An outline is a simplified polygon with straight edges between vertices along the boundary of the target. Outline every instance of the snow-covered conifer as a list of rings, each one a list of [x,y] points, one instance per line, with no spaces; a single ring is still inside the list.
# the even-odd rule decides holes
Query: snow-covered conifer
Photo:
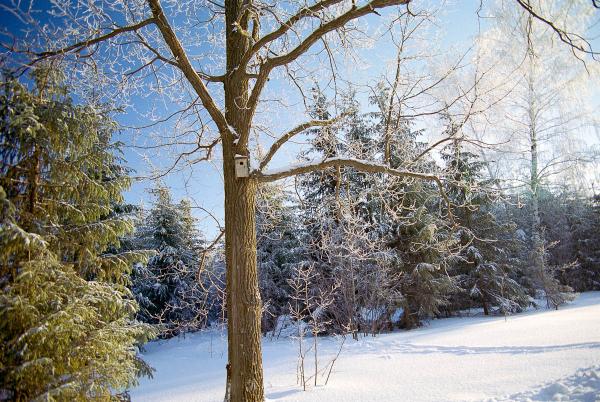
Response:
[[[117,253],[119,238],[132,229],[130,219],[116,206],[123,202],[122,192],[128,187],[130,179],[119,157],[120,145],[111,141],[115,126],[102,105],[76,105],[68,95],[68,89],[63,85],[61,72],[54,67],[42,66],[33,71],[34,90],[29,90],[11,77],[3,76],[0,105],[0,153],[2,160],[0,179],[0,344],[0,395],[14,401],[43,400],[108,400],[117,392],[136,382],[137,375],[151,370],[137,355],[135,346],[154,334],[152,328],[133,320],[137,306],[127,287],[131,263],[139,257],[134,253]]]
[[[141,307],[139,318],[145,322],[160,325],[161,335],[166,337],[201,328],[206,325],[207,313],[207,294],[198,275],[200,254],[204,241],[196,226],[196,222],[191,212],[189,201],[184,200],[179,203],[173,202],[170,190],[158,182],[156,187],[149,192],[154,196],[154,202],[143,223],[138,229],[139,242],[144,248],[153,250],[157,253],[150,258],[147,264],[138,264],[134,265],[133,291]]]

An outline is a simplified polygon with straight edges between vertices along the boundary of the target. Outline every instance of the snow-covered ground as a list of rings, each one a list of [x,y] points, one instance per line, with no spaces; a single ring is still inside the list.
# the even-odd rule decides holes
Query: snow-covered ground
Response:
[[[291,339],[263,340],[266,400],[281,401],[496,401],[600,401],[600,291],[580,294],[576,301],[558,310],[540,310],[507,317],[475,317],[434,320],[424,328],[363,338],[358,341],[347,339],[327,385],[311,386],[304,393],[296,383],[296,345]],[[131,391],[132,401],[222,401],[224,391],[226,354],[226,338],[214,331],[149,344],[145,353],[146,360],[156,369],[154,379],[142,379],[140,386]],[[337,352],[338,344],[335,338],[320,339],[320,359],[323,365]],[[312,360],[306,360],[307,371],[312,370]]]

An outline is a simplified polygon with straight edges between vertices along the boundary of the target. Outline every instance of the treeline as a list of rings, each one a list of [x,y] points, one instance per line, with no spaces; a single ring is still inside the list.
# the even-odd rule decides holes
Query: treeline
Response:
[[[283,185],[262,185],[257,202],[257,253],[263,310],[262,330],[277,335],[287,323],[305,322],[313,333],[373,334],[398,328],[414,328],[428,318],[455,315],[466,309],[481,308],[484,314],[510,314],[542,301],[549,307],[558,307],[576,292],[600,288],[600,198],[577,194],[566,187],[559,191],[539,191],[536,196],[539,225],[535,222],[528,192],[504,192],[500,182],[489,179],[484,161],[457,136],[432,157],[411,121],[382,112],[386,95],[383,86],[381,96],[370,99],[375,112],[362,113],[353,93],[346,94],[342,121],[307,132],[310,144],[301,157],[307,160],[341,157],[380,161],[394,169],[419,172],[419,176],[394,177],[361,172],[351,168],[332,168],[298,177],[291,189]],[[157,183],[150,191],[151,207],[127,205],[122,195],[132,180],[121,153],[122,145],[112,138],[118,127],[109,117],[113,111],[106,105],[76,105],[69,96],[60,71],[40,67],[32,73],[30,88],[5,75],[0,93],[0,289],[0,400],[78,400],[127,398],[125,390],[151,369],[140,358],[138,348],[154,336],[169,337],[225,322],[225,268],[222,243],[207,241],[199,230],[189,200],[175,201],[165,183]],[[330,103],[316,90],[311,115],[318,120],[330,119]],[[451,138],[456,127],[446,115],[447,136]]]
[[[281,185],[263,185],[257,203],[257,251],[263,311],[262,331],[276,334],[286,322],[319,320],[319,332],[370,333],[416,327],[429,318],[455,315],[466,309],[481,309],[483,314],[510,314],[531,306],[557,307],[573,297],[573,292],[600,289],[600,198],[575,193],[565,186],[558,191],[538,190],[537,197],[542,233],[537,235],[529,191],[503,191],[500,181],[489,179],[487,166],[473,148],[465,146],[458,137],[442,148],[436,161],[427,154],[428,144],[420,141],[420,132],[408,121],[387,116],[382,112],[360,113],[354,94],[347,93],[343,123],[309,131],[310,146],[302,155],[307,160],[341,157],[381,161],[396,169],[423,173],[427,179],[364,173],[351,168],[332,168],[299,177],[291,189]],[[137,265],[133,277],[133,290],[142,308],[139,318],[150,323],[160,323],[166,336],[227,320],[223,309],[225,273],[221,245],[209,249],[199,233],[181,227],[193,228],[189,206],[174,204],[163,184],[150,192],[155,195],[152,208],[146,212],[131,243],[158,251],[147,266]],[[330,119],[329,104],[323,95],[316,92],[311,117],[322,120]],[[447,137],[457,128],[446,115]],[[394,130],[387,143],[382,140],[391,126]],[[374,108],[382,104],[381,99],[371,98]]]

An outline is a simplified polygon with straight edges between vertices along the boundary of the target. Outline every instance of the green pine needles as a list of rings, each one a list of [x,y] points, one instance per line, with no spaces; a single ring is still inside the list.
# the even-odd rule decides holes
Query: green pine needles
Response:
[[[152,370],[138,357],[137,346],[155,335],[152,327],[133,320],[138,307],[127,287],[131,264],[142,257],[135,253],[117,253],[120,237],[132,230],[131,220],[119,205],[123,202],[122,193],[131,182],[119,156],[120,144],[110,141],[116,125],[99,107],[75,105],[69,97],[60,72],[46,66],[33,72],[34,89],[30,90],[10,77],[3,77],[0,101],[0,263],[0,400],[109,400],[134,383],[140,374],[149,374]]]

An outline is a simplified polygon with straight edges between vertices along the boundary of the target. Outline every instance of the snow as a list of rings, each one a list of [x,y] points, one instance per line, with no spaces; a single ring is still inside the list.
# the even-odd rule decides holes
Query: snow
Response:
[[[267,334],[266,337],[271,339],[276,338],[287,338],[297,336],[300,332],[306,335],[309,331],[309,327],[308,324],[302,321],[299,325],[293,321],[292,317],[288,315],[278,317],[277,322],[274,329]]]
[[[468,317],[433,320],[428,326],[410,331],[402,331],[354,340],[348,338],[327,385],[311,386],[304,393],[296,383],[296,341],[282,338],[263,341],[266,398],[270,401],[452,401],[600,401],[600,292],[589,292],[580,295],[576,301],[558,310],[541,310],[505,317]],[[154,342],[147,346],[146,359],[157,371],[153,380],[143,379],[139,387],[131,391],[132,401],[222,401],[225,381],[226,339],[220,332],[213,330],[183,338]],[[320,341],[320,363],[323,367],[339,349],[339,339],[323,337]],[[308,370],[312,369],[312,360],[306,360]]]
[[[572,375],[561,379],[555,382],[550,382],[541,388],[526,392],[512,395],[503,399],[490,400],[490,402],[503,400],[508,401],[596,401],[600,400],[600,365],[595,366],[587,369],[581,369],[577,371]]]
[[[345,162],[356,162],[361,164],[370,166],[375,167],[388,167],[379,163],[368,160],[361,159],[348,157],[332,157],[316,161],[298,162],[276,168],[268,169],[262,172],[264,176],[269,176],[276,175],[311,166],[319,165],[324,163],[340,161]]]
[[[231,133],[232,133],[235,138],[235,145],[237,145],[237,143],[240,137],[235,128],[229,124],[228,123],[228,128]]]
[[[272,175],[276,175],[297,169],[315,165],[315,162],[297,162],[299,163],[294,163],[277,168],[268,169],[264,171],[263,172],[264,175],[268,176]]]

